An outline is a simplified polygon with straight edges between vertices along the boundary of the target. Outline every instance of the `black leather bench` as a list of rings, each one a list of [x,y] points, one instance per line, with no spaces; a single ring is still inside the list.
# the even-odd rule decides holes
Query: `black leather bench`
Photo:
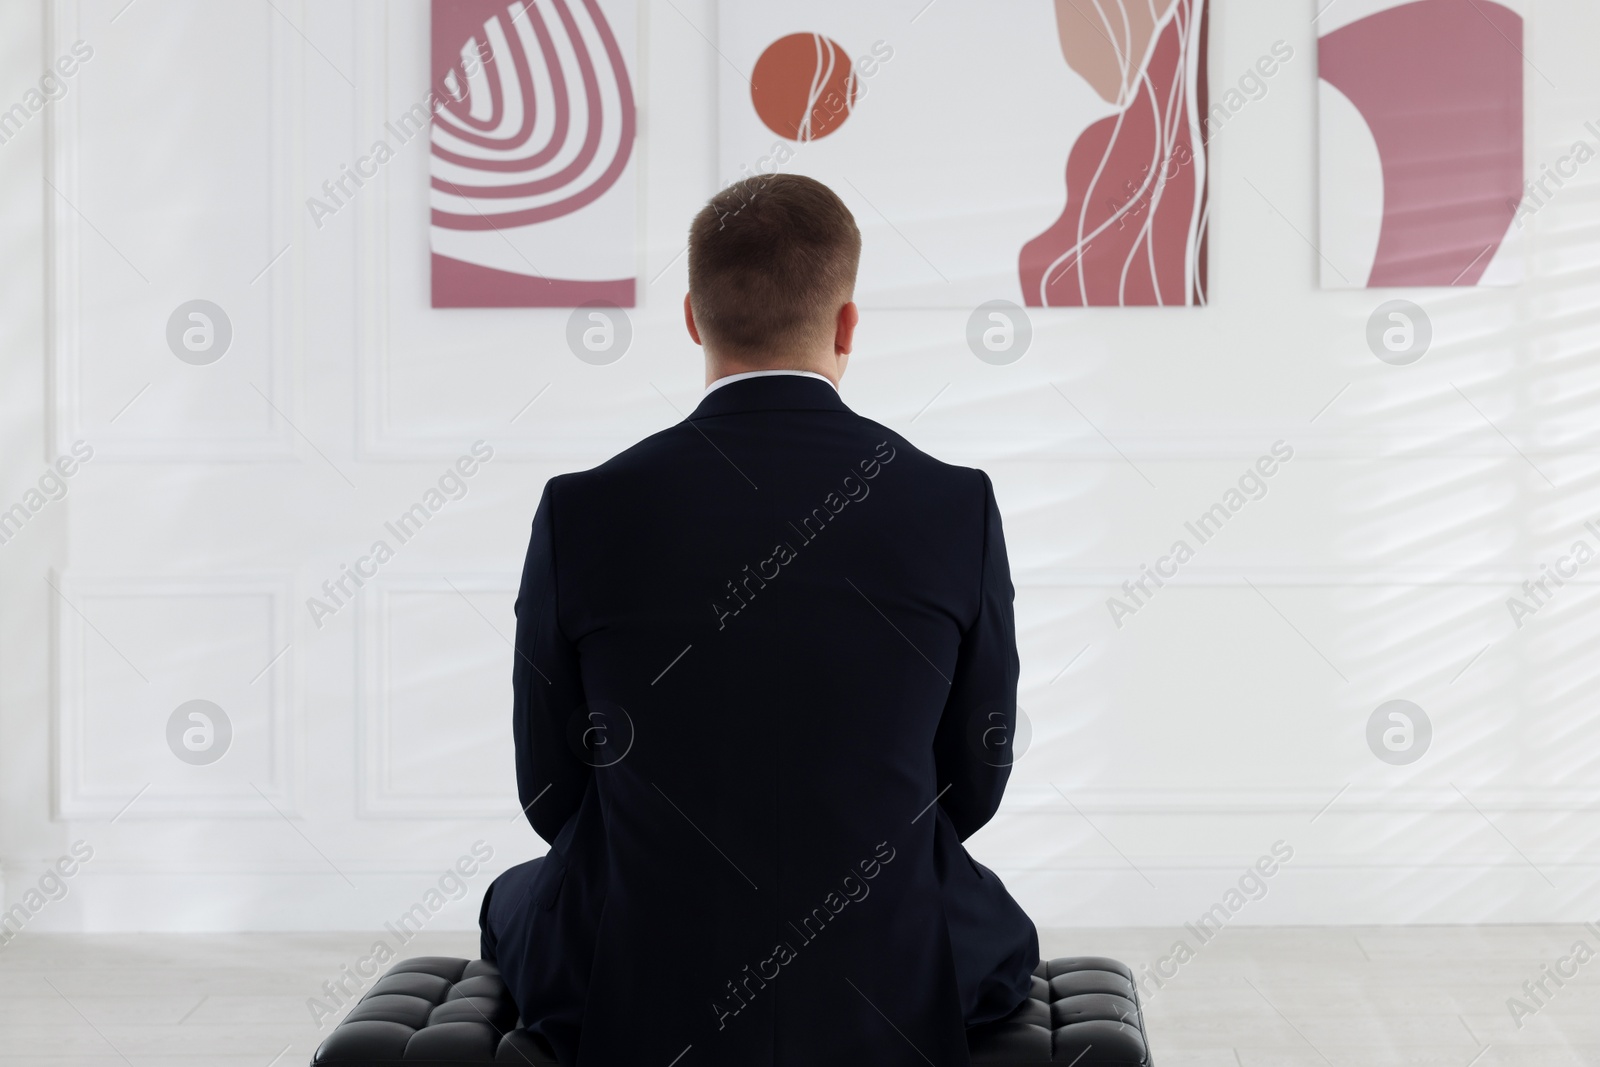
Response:
[[[399,962],[380,979],[314,1053],[312,1067],[460,1067],[488,1063],[554,1067],[557,1063],[543,1039],[522,1029],[517,1010],[493,963],[446,957],[420,957]],[[1030,1064],[1074,1063],[1079,1067],[1151,1067],[1133,974],[1122,963],[1103,957],[1070,957],[1040,962],[1030,998],[1008,1018],[969,1030],[968,1039],[973,1067],[1019,1067]]]

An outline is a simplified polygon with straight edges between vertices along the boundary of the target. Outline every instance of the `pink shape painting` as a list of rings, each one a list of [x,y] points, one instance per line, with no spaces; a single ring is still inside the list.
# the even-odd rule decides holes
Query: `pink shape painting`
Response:
[[[1065,207],[1053,225],[1023,246],[1018,263],[1023,295],[1028,306],[1181,306],[1205,304],[1208,214],[1205,120],[1206,114],[1208,0],[1055,0],[1063,57],[1117,112],[1093,123],[1076,139],[1065,165]]]
[[[1516,279],[1520,263],[1499,262],[1524,188],[1523,19],[1516,9],[1494,0],[1411,0],[1326,27],[1319,41],[1319,73],[1322,80],[1322,225],[1325,287],[1472,286]]]
[[[595,300],[628,307],[635,303],[637,253],[634,148],[637,120],[630,67],[637,6],[630,0],[433,0],[431,28],[433,111],[431,130],[430,189],[433,307],[575,307]]]

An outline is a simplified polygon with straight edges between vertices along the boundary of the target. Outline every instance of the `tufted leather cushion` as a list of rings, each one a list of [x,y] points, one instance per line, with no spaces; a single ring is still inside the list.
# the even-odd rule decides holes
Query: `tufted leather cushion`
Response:
[[[420,957],[399,962],[376,983],[316,1051],[311,1067],[458,1067],[488,1063],[554,1067],[557,1063],[544,1039],[525,1031],[494,963],[445,957]],[[1150,1060],[1132,972],[1120,962],[1102,957],[1072,957],[1041,962],[1033,977],[1031,997],[1005,1019],[974,1028],[967,1033],[973,1067],[1018,1067],[1029,1064],[1067,1063],[1083,1067],[1149,1067]]]
[[[1031,997],[1007,1018],[968,1030],[968,1041],[973,1067],[1011,1067],[1024,1064],[1076,1063],[1080,1067],[1149,1067],[1151,1062],[1133,974],[1124,964],[1110,958],[1084,956],[1041,961],[1033,976]]]
[[[371,989],[319,1047],[312,1060],[313,1067],[381,1067],[428,1064],[437,1067],[492,1063],[554,1067],[558,1063],[542,1038],[521,1029],[517,1011],[494,963],[446,957],[419,957],[398,962]]]

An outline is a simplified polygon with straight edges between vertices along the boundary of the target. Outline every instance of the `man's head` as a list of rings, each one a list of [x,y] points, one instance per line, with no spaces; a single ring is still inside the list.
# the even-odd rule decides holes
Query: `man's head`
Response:
[[[858,315],[852,298],[861,245],[860,233],[849,210],[831,189],[812,179],[797,175],[777,174],[744,179],[721,190],[698,214],[691,225],[688,253],[690,291],[684,305],[690,335],[706,348],[707,380],[747,370],[780,369],[815,370],[837,381],[845,367]]]

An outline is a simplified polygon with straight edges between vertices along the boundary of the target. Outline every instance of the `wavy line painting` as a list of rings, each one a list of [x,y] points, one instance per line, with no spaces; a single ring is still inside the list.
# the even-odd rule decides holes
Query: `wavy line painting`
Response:
[[[972,308],[997,299],[1028,306],[1196,306],[1206,300],[1208,232],[1205,120],[1209,0],[1024,0],[1003,4],[860,0],[742,0],[718,4],[718,183],[780,169],[816,177],[837,191],[855,215],[864,239],[856,302],[871,308]]]
[[[1344,13],[1333,7],[1319,40],[1323,285],[1328,288],[1510,284],[1520,279],[1523,270],[1513,222],[1524,191],[1523,20],[1519,3],[1490,0],[1415,0],[1382,4],[1369,2]]]
[[[432,302],[435,307],[573,307],[597,300],[628,307],[635,303],[637,251],[634,153],[637,119],[631,64],[637,7],[629,0],[433,0],[431,17],[432,83],[437,104],[431,121],[431,193]]]
[[[843,123],[853,108],[859,83],[851,58],[840,44],[813,32],[786,35],[767,47],[756,62],[751,79],[751,99],[758,115],[769,129],[790,141],[807,142],[826,136]]]
[[[1054,0],[1063,58],[1116,112],[1092,124],[1076,141],[1065,165],[1066,204],[1058,220],[1023,247],[1018,261],[1022,290],[1028,306],[1164,306],[1206,303],[1207,165],[1203,128],[1206,111],[1206,0]]]

